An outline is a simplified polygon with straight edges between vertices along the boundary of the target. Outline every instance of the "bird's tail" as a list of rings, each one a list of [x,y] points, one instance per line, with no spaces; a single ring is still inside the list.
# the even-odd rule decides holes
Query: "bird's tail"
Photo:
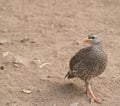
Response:
[[[68,78],[66,79],[74,78],[74,74],[70,71],[67,71],[69,72],[65,75],[65,79]]]

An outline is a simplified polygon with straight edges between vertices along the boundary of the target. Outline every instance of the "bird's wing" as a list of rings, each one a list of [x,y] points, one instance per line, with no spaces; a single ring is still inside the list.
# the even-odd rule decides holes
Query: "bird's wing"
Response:
[[[77,67],[82,65],[83,61],[87,58],[86,57],[89,53],[91,47],[88,47],[86,48],[81,49],[71,58],[70,62],[69,66],[70,64],[70,70],[72,71],[77,68]]]

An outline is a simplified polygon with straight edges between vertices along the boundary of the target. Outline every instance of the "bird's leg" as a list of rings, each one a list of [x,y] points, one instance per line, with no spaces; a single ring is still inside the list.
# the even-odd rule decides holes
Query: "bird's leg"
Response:
[[[87,90],[86,91],[88,98],[90,95],[90,99],[91,103],[92,101],[96,101],[95,102],[100,104],[99,100],[97,99],[93,92],[91,88],[90,82],[89,81],[85,81]]]

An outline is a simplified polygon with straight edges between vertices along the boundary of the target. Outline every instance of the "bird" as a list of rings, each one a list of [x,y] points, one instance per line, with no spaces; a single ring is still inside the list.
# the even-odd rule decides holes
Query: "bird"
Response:
[[[69,66],[70,69],[69,70],[65,76],[65,78],[69,79],[74,78],[79,78],[85,82],[86,88],[86,93],[88,97],[89,97],[91,102],[93,101],[97,103],[101,103],[97,97],[95,96],[91,87],[91,79],[100,75],[105,71],[108,61],[107,55],[103,50],[101,41],[99,37],[97,37],[99,36],[95,34],[91,34],[87,36],[84,40],[84,42],[88,44],[88,46],[81,49],[70,59]]]

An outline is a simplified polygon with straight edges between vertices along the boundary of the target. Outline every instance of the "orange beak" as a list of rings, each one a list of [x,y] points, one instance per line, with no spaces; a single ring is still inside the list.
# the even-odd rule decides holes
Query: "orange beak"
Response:
[[[88,36],[87,38],[86,37],[83,41],[86,45],[89,41]]]

